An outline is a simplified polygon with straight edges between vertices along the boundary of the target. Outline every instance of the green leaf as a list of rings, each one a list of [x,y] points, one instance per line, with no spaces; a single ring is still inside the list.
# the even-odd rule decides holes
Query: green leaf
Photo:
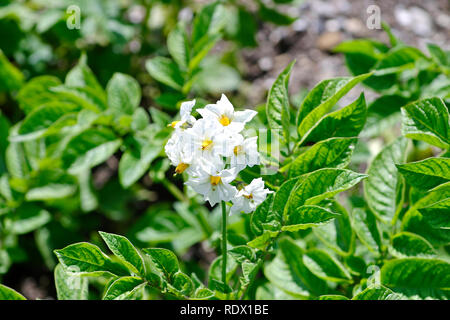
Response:
[[[4,116],[3,116],[0,111],[0,175],[4,172],[6,172],[5,151],[9,143],[8,139],[10,126],[10,121]]]
[[[450,230],[438,228],[433,228],[424,217],[419,210],[426,207],[431,206],[440,201],[450,197],[450,184],[445,184],[431,191],[414,203],[404,215],[402,222],[402,231],[408,231],[422,236],[435,246],[444,245],[450,243]]]
[[[298,130],[300,137],[303,137],[319,120],[323,116],[330,111],[333,106],[349,91],[360,82],[369,77],[372,73],[368,73],[355,77],[347,77],[335,78],[322,81],[311,90],[301,104],[297,119],[297,123],[299,123]]]
[[[403,176],[408,184],[420,190],[427,190],[447,182],[450,180],[450,158],[429,158],[421,161],[397,165],[398,170]]]
[[[13,289],[10,288],[4,285],[0,284],[0,300],[26,300],[26,298],[22,295]]]
[[[445,199],[437,202],[429,206],[419,209],[419,211],[423,216],[427,223],[434,228],[450,229],[450,197]]]
[[[69,173],[74,174],[93,167],[105,161],[118,149],[121,144],[121,140],[117,137],[112,130],[105,128],[99,127],[85,130],[70,140],[65,149],[62,156],[64,167],[68,169]]]
[[[80,203],[81,209],[85,212],[89,212],[96,209],[98,205],[98,201],[91,182],[91,169],[85,169],[77,173],[78,183],[79,183]]]
[[[243,7],[239,7],[234,10],[229,8],[226,9],[232,10],[233,18],[235,19],[233,24],[227,24],[227,33],[232,37],[234,41],[238,42],[242,47],[257,47],[257,42],[255,38],[258,30],[258,26],[257,17],[252,13],[248,11]]]
[[[367,109],[364,94],[361,93],[360,97],[353,103],[341,109],[326,115],[319,120],[308,132],[306,132],[299,143],[301,145],[306,142],[315,142],[334,137],[349,137],[358,136],[366,121]]]
[[[54,101],[56,97],[54,92],[50,90],[50,88],[58,86],[62,84],[60,80],[56,77],[46,75],[33,78],[29,81],[21,88],[16,97],[17,100],[21,109],[27,114],[36,108],[42,105],[42,104]]]
[[[143,259],[138,251],[128,239],[123,236],[118,235],[110,233],[99,231],[101,236],[109,248],[113,253],[116,256],[131,270],[136,274],[144,277],[146,273],[144,260]]]
[[[375,68],[377,70],[376,74],[394,73],[408,69],[414,68],[416,62],[420,59],[428,59],[419,49],[412,47],[404,46],[400,46],[389,51],[378,63]]]
[[[421,140],[444,149],[448,149],[450,144],[450,137],[449,112],[442,99],[436,98],[427,98],[411,103],[402,108],[402,134],[411,139]]]
[[[195,17],[193,22],[192,37],[192,42],[194,45],[206,36],[218,34],[223,28],[227,22],[227,17],[225,9],[221,3],[217,2],[212,3],[202,7],[201,11],[197,13]]]
[[[197,89],[201,91],[205,91],[218,94],[223,92],[232,91],[238,89],[240,81],[240,76],[236,69],[224,63],[220,62],[220,60],[213,57],[207,57],[202,64],[202,69],[196,74],[195,79],[193,83],[193,88]],[[216,80],[220,78],[220,82]]]
[[[55,99],[62,101],[75,104],[85,109],[93,111],[99,113],[107,108],[106,102],[104,98],[99,98],[96,91],[89,87],[69,87],[65,85],[61,85],[59,86],[53,87],[49,90],[55,94]]]
[[[387,34],[389,38],[389,40],[391,47],[395,47],[400,44],[401,44],[401,42],[393,33],[390,27],[386,22],[382,22],[381,25],[383,29]]]
[[[190,55],[189,42],[185,26],[180,23],[169,33],[167,40],[167,47],[170,54],[175,61],[182,70],[187,70],[190,60]]]
[[[384,58],[386,53],[389,49],[385,44],[371,39],[357,39],[355,40],[345,41],[339,44],[333,51],[344,53],[347,66],[353,75],[360,75],[368,72],[374,68],[378,61]],[[386,75],[388,76],[378,77],[373,76],[363,81],[363,83],[377,90],[391,87],[395,82],[395,75]]]
[[[283,231],[289,231],[293,232],[310,228],[320,226],[329,222],[334,218],[339,215],[325,208],[319,206],[313,205],[304,205],[299,207],[293,212],[291,212],[286,223],[282,228]]]
[[[293,61],[281,72],[273,84],[268,95],[266,107],[266,113],[269,126],[271,130],[283,130],[283,134],[286,141],[288,144],[290,134],[289,130],[290,120],[290,106],[288,92],[288,84],[291,71],[295,61]]]
[[[392,255],[398,258],[415,257],[433,257],[437,255],[431,244],[427,240],[420,236],[413,233],[407,232],[402,232],[393,236],[391,242],[391,246],[390,251]]]
[[[70,245],[62,249],[56,250],[54,251],[59,261],[64,267],[68,271],[78,274],[83,274],[95,276],[96,275],[102,275],[105,273],[109,273],[115,275],[128,275],[127,269],[121,265],[114,262],[96,246],[92,244],[83,242]]]
[[[144,130],[149,124],[150,120],[149,116],[147,112],[144,108],[139,107],[133,112],[132,117],[131,129],[136,132]],[[152,110],[156,108],[151,108]]]
[[[260,16],[264,21],[268,21],[273,23],[277,25],[289,25],[295,21],[296,19],[295,17],[291,17],[265,5],[262,1],[258,1],[259,7],[259,12],[258,12]]]
[[[428,42],[427,47],[433,60],[439,64],[443,66],[450,66],[450,59],[447,53],[438,46],[434,44]]]
[[[255,296],[256,296],[256,300],[294,300],[295,298],[291,295],[280,289],[269,282],[267,282],[262,285],[258,286]]]
[[[102,299],[105,300],[127,300],[133,298],[134,294],[137,290],[141,289],[140,285],[144,284],[142,278],[136,277],[129,276],[125,277],[121,277],[115,280],[110,284],[105,293]]]
[[[298,182],[300,178],[295,178],[287,180],[283,183],[275,194],[272,207],[272,216],[276,218],[271,220],[277,220],[281,224],[283,217],[286,205],[288,201],[290,195],[293,189]],[[278,226],[278,224],[275,225]]]
[[[374,76],[369,79],[365,83],[376,90],[381,91],[391,88],[401,80],[401,73],[420,66],[419,61],[426,61],[428,58],[416,48],[401,46],[396,47],[398,48],[393,48],[380,59],[374,67],[375,71]]]
[[[79,275],[73,273],[65,270],[60,263],[54,268],[54,276],[55,284],[57,295],[58,300],[88,300],[88,279]]]
[[[215,293],[208,288],[200,287],[196,289],[193,295],[193,296],[190,297],[190,299],[197,300],[207,300],[212,299],[215,295]]]
[[[235,260],[239,263],[243,263],[245,261],[255,261],[255,252],[252,248],[245,245],[238,245],[228,250],[228,252],[233,258]]]
[[[124,188],[128,188],[141,178],[149,168],[152,162],[160,153],[163,149],[167,131],[161,131],[160,133],[154,134],[151,140],[146,138],[135,138],[139,150],[129,149],[124,153],[119,163],[119,179],[121,184]]]
[[[107,86],[107,94],[108,106],[114,113],[119,115],[126,114],[132,115],[133,113],[138,107],[141,100],[141,91],[139,83],[132,77],[128,75],[120,73],[115,73],[108,83]]]
[[[147,60],[146,64],[146,68],[150,75],[156,80],[168,86],[180,91],[183,87],[184,81],[182,74],[177,65],[170,59],[163,57],[157,57]]]
[[[254,234],[257,235],[262,235],[265,230],[278,230],[280,226],[281,221],[281,217],[272,210],[272,205],[274,197],[273,194],[269,194],[265,200],[259,205],[251,216],[251,221],[250,225]]]
[[[276,231],[264,230],[263,233],[247,243],[247,245],[253,248],[256,248],[260,250],[265,251],[272,240],[272,239],[276,238],[279,234],[279,231]]]
[[[196,42],[192,50],[192,57],[189,63],[188,69],[192,72],[196,71],[199,65],[218,41],[222,38],[220,34],[215,34],[213,35],[207,35],[203,36],[200,40]]]
[[[289,177],[291,178],[305,174],[319,169],[328,167],[342,168],[346,167],[350,161],[357,139],[355,138],[329,138],[315,144],[305,152],[301,154],[293,161],[289,167]]]
[[[222,256],[218,256],[211,264],[209,269],[208,276],[208,282],[210,289],[212,289],[211,284],[214,280],[221,282],[222,280]],[[232,255],[228,254],[227,256],[226,275],[226,279],[227,283],[230,281],[238,266],[238,264],[234,259]]]
[[[178,260],[175,254],[171,251],[167,249],[159,248],[151,248],[147,249],[142,249],[151,259],[155,264],[160,271],[169,279],[171,279],[175,273],[179,271],[179,265]]]
[[[94,89],[99,98],[104,100],[106,99],[105,94],[102,87],[99,83],[92,71],[87,64],[87,57],[83,53],[78,63],[74,68],[69,71],[65,79],[65,84],[70,87],[88,87]]]
[[[35,230],[41,227],[47,223],[51,220],[51,216],[49,212],[32,203],[24,203],[15,211],[13,220],[10,229],[12,233],[19,234],[25,234]]]
[[[405,298],[401,295],[396,293],[391,290],[390,289],[380,285],[377,287],[369,287],[364,290],[353,297],[352,300],[400,300]]]
[[[27,160],[23,143],[10,142],[7,147],[5,153],[5,160],[6,168],[8,172],[12,177],[17,178],[23,178],[27,177],[30,171],[31,171],[30,164]],[[10,136],[17,135],[17,129],[18,129],[17,125],[10,128]]]
[[[11,141],[25,141],[40,138],[53,131],[50,129],[57,124],[58,120],[69,113],[73,113],[78,112],[81,108],[74,104],[61,102],[51,102],[42,105],[39,107],[32,110],[23,121],[18,131],[19,135],[11,136]]]
[[[193,293],[194,289],[194,284],[192,280],[185,274],[180,271],[178,271],[174,276],[171,284],[170,285],[176,292],[176,293],[180,294],[185,297],[188,297]]]
[[[358,276],[366,276],[370,270],[368,268],[364,258],[355,255],[351,255],[351,254],[344,257],[345,266],[347,267],[351,274]]]
[[[76,192],[76,186],[69,184],[52,183],[47,185],[33,188],[29,189],[25,196],[26,201],[30,201],[47,200],[64,198],[68,197],[72,195]]]
[[[397,124],[401,118],[400,110],[402,106],[408,103],[408,99],[399,95],[391,94],[393,95],[384,95],[371,102],[368,107],[368,111],[366,124],[361,134],[362,137],[367,137],[369,138],[381,135],[387,130],[389,130]]]
[[[436,259],[411,258],[399,259],[387,261],[381,269],[381,283],[395,291],[412,298],[433,299],[449,299],[450,295],[450,263]]]
[[[386,223],[390,223],[397,213],[401,208],[401,203],[398,203],[397,198],[398,194],[401,190],[403,183],[399,175],[395,164],[406,161],[406,152],[408,144],[408,140],[402,137],[400,137],[390,144],[384,147],[372,161],[367,171],[368,177],[364,182],[364,197],[368,206],[379,219]]]
[[[0,92],[5,92],[3,91],[9,92],[14,91],[20,89],[24,80],[24,76],[21,71],[8,61],[7,57],[4,54],[0,49]]]
[[[291,240],[287,238],[282,238],[279,243],[279,248],[275,258],[265,266],[264,273],[268,280],[274,285],[280,289],[296,297],[303,298],[307,298],[313,295],[327,294],[327,289],[326,282],[314,275],[305,265],[302,258],[304,252],[302,248],[301,248]]]
[[[347,211],[344,207],[337,202],[331,202],[330,211],[339,214],[331,222],[321,226],[315,227],[313,230],[314,233],[325,245],[341,255],[348,255],[353,249],[355,237],[351,224],[351,220]]]
[[[285,216],[289,216],[291,212],[293,212],[299,207],[305,204],[310,205],[318,204],[322,200],[333,197],[337,194],[341,192],[349,189],[368,176],[362,174],[356,173],[352,171],[344,169],[323,168],[306,175],[299,180],[293,189],[286,206],[285,211]]]
[[[325,251],[318,249],[312,249],[305,252],[303,256],[303,262],[308,269],[314,274],[318,277],[324,280],[335,282],[347,282],[351,281],[351,276],[342,264],[336,259],[330,255]]]
[[[370,39],[354,39],[356,40],[343,41],[337,46],[332,50],[335,52],[339,52],[347,54],[355,54],[364,55],[372,58],[376,61],[384,56],[384,53],[390,49],[386,45],[380,42]],[[365,71],[366,72],[370,70],[370,68]]]
[[[346,297],[341,295],[323,295],[318,297],[318,300],[350,300]]]
[[[352,223],[353,228],[356,234],[363,244],[366,245],[369,250],[375,253],[380,252],[382,245],[380,232],[374,215],[370,211],[361,209],[362,208],[357,208],[353,210]]]

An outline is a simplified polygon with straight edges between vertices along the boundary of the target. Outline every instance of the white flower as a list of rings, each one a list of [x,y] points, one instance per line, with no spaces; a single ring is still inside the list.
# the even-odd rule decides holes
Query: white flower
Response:
[[[223,129],[228,131],[237,133],[242,131],[246,123],[250,121],[257,113],[256,111],[247,109],[243,111],[235,111],[233,106],[224,94],[222,94],[221,99],[215,104],[209,104],[202,108],[196,111],[205,119],[216,121]]]
[[[264,188],[264,182],[261,177],[253,180],[250,184],[246,186],[238,192],[233,200],[233,206],[231,207],[230,214],[241,212],[249,213],[255,210],[257,206],[263,202],[266,198],[267,194],[274,192]]]
[[[194,156],[190,149],[188,144],[186,144],[184,140],[185,135],[176,131],[171,136],[165,146],[165,152],[170,160],[172,165],[176,167],[175,171],[178,175],[185,171],[190,175],[194,169],[193,162]]]
[[[220,201],[229,201],[234,198],[237,192],[236,188],[230,184],[236,177],[237,174],[234,168],[228,169],[218,168],[216,165],[203,160],[193,175],[185,184],[193,188],[197,192],[204,196],[204,200],[209,202],[212,207]]]
[[[180,109],[180,115],[181,119],[177,121],[174,121],[167,126],[169,126],[176,129],[182,129],[182,130],[193,126],[196,121],[196,119],[191,115],[192,109],[196,102],[195,98],[194,100],[188,101],[182,103]]]
[[[202,158],[214,164],[217,164],[219,167],[223,165],[222,152],[224,148],[225,138],[222,134],[221,128],[214,122],[203,119],[199,119],[192,127],[184,131],[185,137],[184,142],[190,150],[190,152],[194,157],[194,161],[199,162]]]
[[[236,167],[240,170],[244,169],[247,166],[251,167],[255,165],[260,165],[260,160],[258,150],[257,141],[257,137],[251,137],[246,139],[241,135],[234,135],[234,145],[231,154],[229,154],[230,160],[230,164],[232,167]]]
[[[244,128],[245,124],[251,120],[257,113],[252,110],[236,111],[224,94],[216,104],[210,104],[201,109],[196,109],[203,118],[196,120],[191,114],[192,109],[195,104],[195,100],[183,102],[180,109],[180,115],[181,119],[170,124],[175,130],[165,146],[165,151],[177,174],[187,172],[188,179],[185,183],[205,198],[212,206],[222,201],[232,201],[231,213],[243,211],[247,213],[254,211],[259,204],[263,202],[270,190],[264,188],[264,181],[260,178],[256,179],[239,191],[231,184],[236,178],[238,172],[248,166],[259,165],[260,161],[257,144],[257,136],[245,139],[240,133]]]

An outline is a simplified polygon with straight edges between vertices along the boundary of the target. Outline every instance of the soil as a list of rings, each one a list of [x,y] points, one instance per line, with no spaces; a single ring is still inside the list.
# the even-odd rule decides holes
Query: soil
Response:
[[[450,49],[450,2],[446,0],[421,1],[417,0],[332,0],[327,1],[319,0],[305,0],[300,4],[287,6],[285,11],[291,15],[300,17],[291,26],[276,26],[272,24],[265,23],[257,34],[258,48],[244,50],[242,54],[247,74],[246,79],[252,83],[250,88],[245,94],[249,99],[248,104],[253,105],[263,103],[266,93],[279,73],[294,59],[297,61],[291,73],[290,92],[295,93],[303,89],[310,89],[318,82],[326,78],[349,75],[342,55],[333,53],[332,48],[342,41],[358,38],[372,38],[388,44],[388,38],[383,29],[369,29],[365,24],[370,15],[367,12],[369,5],[379,6],[381,19],[389,24],[393,32],[400,40],[409,45],[417,47],[427,53],[426,43],[434,43],[446,49]],[[347,98],[351,100],[357,97],[350,94]]]

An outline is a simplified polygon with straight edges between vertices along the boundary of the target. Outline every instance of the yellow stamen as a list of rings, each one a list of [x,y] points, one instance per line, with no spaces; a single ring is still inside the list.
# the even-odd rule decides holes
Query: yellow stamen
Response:
[[[243,194],[243,198],[244,197],[250,200],[251,199],[253,199],[253,195],[251,194],[247,195]]]
[[[189,166],[189,164],[184,163],[180,163],[176,166],[175,171],[178,175],[179,174],[183,173]]]
[[[235,146],[234,149],[234,153],[236,156],[240,153],[242,152],[243,148],[242,146]]]
[[[175,128],[176,124],[181,121],[174,121],[172,122],[166,126],[170,127]]]
[[[219,120],[220,123],[224,126],[228,126],[231,122],[229,118],[225,115],[222,115],[220,119]]]
[[[221,177],[219,176],[210,176],[210,181],[211,185],[216,186],[221,182]]]
[[[212,140],[203,140],[202,143],[201,147],[203,151],[204,150],[209,149],[212,145],[213,141],[212,143]]]

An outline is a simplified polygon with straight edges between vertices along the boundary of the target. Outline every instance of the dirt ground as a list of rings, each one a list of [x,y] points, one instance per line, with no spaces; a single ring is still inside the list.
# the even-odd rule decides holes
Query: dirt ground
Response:
[[[393,32],[400,40],[409,45],[415,46],[426,52],[426,43],[432,42],[441,46],[446,49],[450,49],[450,0],[327,0],[305,0],[298,5],[285,7],[287,14],[300,17],[291,26],[281,27],[266,23],[257,35],[258,45],[256,49],[244,50],[243,55],[248,74],[248,78],[251,83],[251,88],[247,94],[251,104],[257,104],[264,101],[265,94],[281,70],[293,59],[297,61],[291,74],[290,87],[290,92],[295,93],[302,88],[310,89],[321,80],[332,77],[349,75],[342,55],[332,53],[331,49],[343,40],[359,38],[373,38],[388,44],[388,39],[383,29],[370,30],[365,24],[369,16],[367,10],[370,5],[376,5],[380,8],[381,20],[387,22],[391,27]],[[355,98],[350,95],[348,99]]]
[[[390,25],[394,34],[407,44],[418,47],[426,52],[426,43],[431,42],[439,45],[446,49],[450,49],[450,1],[445,0],[305,0],[299,4],[284,6],[285,13],[299,17],[291,26],[281,27],[266,23],[261,28],[257,35],[258,47],[243,50],[242,55],[243,76],[246,82],[243,87],[249,104],[254,106],[265,101],[266,93],[279,73],[293,58],[297,61],[291,74],[290,92],[295,94],[303,89],[310,89],[321,80],[332,77],[349,75],[342,55],[332,53],[331,49],[342,41],[357,38],[374,38],[386,43],[388,39],[383,30],[370,30],[366,25],[366,21],[369,16],[366,9],[371,5],[379,6],[382,20]],[[21,279],[20,291],[30,299],[52,299],[55,294],[54,289],[49,283],[52,273],[48,273],[37,280],[37,276]],[[359,88],[355,88],[345,99],[350,101],[356,98]],[[370,97],[371,93],[366,91],[366,95]],[[42,273],[40,269],[36,274]],[[254,2],[249,0],[250,5]]]

